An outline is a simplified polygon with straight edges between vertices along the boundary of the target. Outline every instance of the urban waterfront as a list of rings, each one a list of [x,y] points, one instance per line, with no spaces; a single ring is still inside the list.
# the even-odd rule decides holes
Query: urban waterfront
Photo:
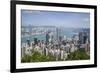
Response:
[[[90,29],[88,28],[68,28],[51,26],[25,26],[23,27],[22,25],[22,30],[21,34],[22,34],[21,40],[22,38],[21,42],[22,46],[21,44],[22,53],[21,51],[22,55],[21,56],[22,58],[22,62],[37,62],[54,61],[77,60],[86,60],[90,58]]]
[[[30,10],[21,10],[21,61],[22,63],[39,62],[49,62],[58,61],[62,61],[85,60],[89,60],[90,58],[90,23],[90,13],[78,12],[72,12],[54,11]]]

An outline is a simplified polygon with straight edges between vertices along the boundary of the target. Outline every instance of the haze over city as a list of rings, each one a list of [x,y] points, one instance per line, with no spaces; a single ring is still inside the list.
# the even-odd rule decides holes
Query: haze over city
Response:
[[[89,28],[90,26],[90,14],[89,13],[85,13],[81,12],[82,13],[76,12],[63,12],[49,11],[40,11],[26,10],[22,10],[21,12],[22,22],[22,26],[27,26],[31,25],[36,26],[53,26],[60,27],[75,28]]]

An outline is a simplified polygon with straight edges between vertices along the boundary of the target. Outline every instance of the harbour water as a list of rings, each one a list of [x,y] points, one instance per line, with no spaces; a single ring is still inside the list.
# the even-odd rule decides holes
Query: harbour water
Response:
[[[82,29],[84,28],[61,28],[61,32],[60,33],[59,32],[60,36],[64,37],[62,36],[66,36],[67,38],[71,38],[75,35],[78,35],[79,32],[85,29],[85,30],[89,30],[91,29],[87,28]],[[27,41],[28,40],[33,41],[35,37],[36,38],[39,40],[44,40],[45,42],[46,38],[46,34],[38,34],[36,35],[30,35],[21,37],[21,43],[26,43]],[[55,33],[54,35],[56,35]]]

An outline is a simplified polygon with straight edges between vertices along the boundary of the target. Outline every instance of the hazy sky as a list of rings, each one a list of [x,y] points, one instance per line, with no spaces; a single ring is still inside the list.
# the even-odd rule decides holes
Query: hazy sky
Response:
[[[89,28],[90,26],[90,14],[88,13],[84,13],[80,12],[82,13],[76,12],[59,12],[45,11],[37,11],[27,10],[23,10],[21,11],[22,21],[22,25],[27,25],[42,26],[49,26],[64,27],[79,28]]]

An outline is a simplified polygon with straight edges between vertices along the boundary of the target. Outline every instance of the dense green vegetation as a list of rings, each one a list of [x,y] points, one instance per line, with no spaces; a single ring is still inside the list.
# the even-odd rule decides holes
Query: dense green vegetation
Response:
[[[55,58],[54,57],[49,55],[49,56],[42,55],[39,53],[38,52],[34,52],[32,56],[28,56],[27,54],[24,58],[23,57],[21,61],[24,62],[42,62],[51,61],[55,61]]]
[[[24,59],[23,57],[21,61],[22,62],[24,63],[29,62],[45,62],[52,61],[56,61],[55,57],[54,57],[50,55],[47,56],[43,55],[39,54],[41,53],[35,52],[31,55],[33,56],[25,55]],[[84,51],[78,50],[74,52],[69,54],[68,57],[67,59],[66,57],[66,61],[69,60],[85,60],[90,59],[90,56],[85,53],[87,52]],[[59,59],[59,61],[63,61],[61,60]]]
[[[67,60],[83,60],[90,59],[90,56],[86,54],[86,52],[82,50],[78,50],[74,52],[69,54]]]

